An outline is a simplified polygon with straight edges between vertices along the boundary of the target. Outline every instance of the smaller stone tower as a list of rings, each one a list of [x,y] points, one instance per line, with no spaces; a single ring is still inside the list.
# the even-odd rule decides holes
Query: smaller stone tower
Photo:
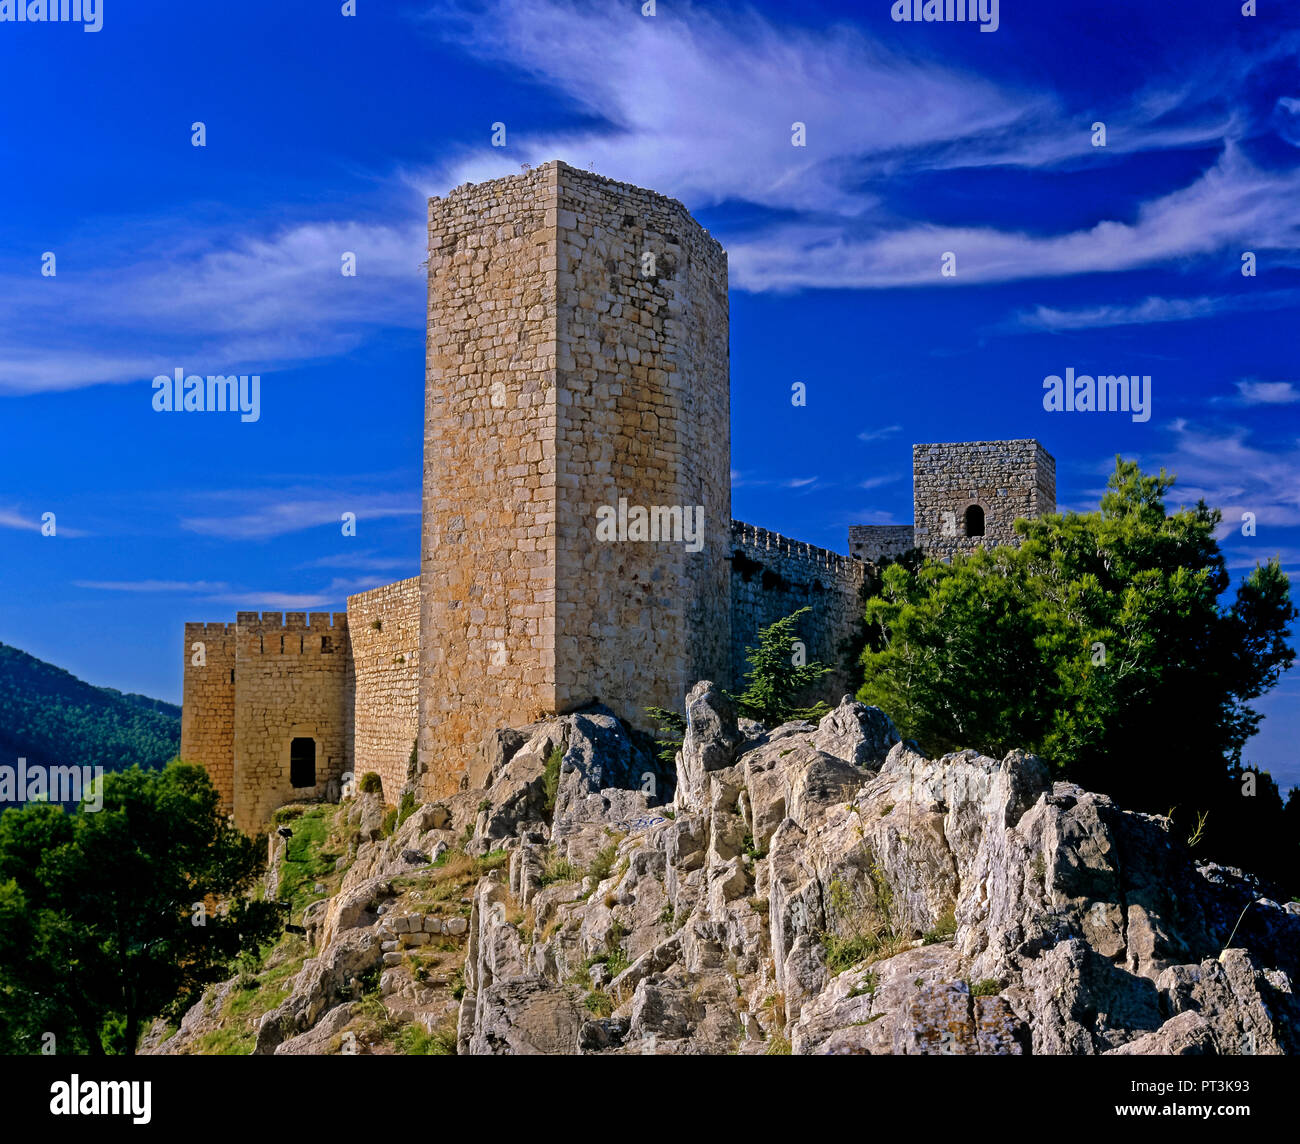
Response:
[[[236,826],[250,834],[261,826],[276,808],[296,798],[310,800],[326,797],[331,784],[339,785],[345,772],[351,769],[352,742],[351,691],[353,685],[346,613],[326,613],[237,613],[234,712],[234,813]]]
[[[1055,511],[1055,459],[1034,439],[920,444],[913,445],[914,519],[915,545],[928,555],[941,559],[982,547],[1018,543],[1013,527],[1016,518],[1035,518]]]

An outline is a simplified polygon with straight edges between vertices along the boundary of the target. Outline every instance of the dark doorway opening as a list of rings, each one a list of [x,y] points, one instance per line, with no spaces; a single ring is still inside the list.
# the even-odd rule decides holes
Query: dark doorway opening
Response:
[[[977,505],[972,505],[965,510],[964,519],[965,536],[983,536],[985,532],[985,517],[983,509]]]
[[[295,738],[291,741],[290,756],[290,779],[292,787],[312,787],[316,785],[316,744],[313,738]]]

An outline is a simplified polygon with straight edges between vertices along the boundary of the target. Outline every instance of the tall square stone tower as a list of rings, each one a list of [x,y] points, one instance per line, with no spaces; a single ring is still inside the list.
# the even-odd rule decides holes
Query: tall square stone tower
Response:
[[[553,162],[526,173],[457,189],[429,203],[429,303],[421,599],[420,752],[427,796],[451,793],[487,733],[598,700],[633,725],[648,727],[645,705],[678,706],[689,684],[699,678],[729,679],[730,434],[726,253],[676,200]],[[698,511],[703,516],[697,540],[689,527]]]
[[[931,557],[942,558],[981,547],[1018,543],[1012,526],[1018,517],[1035,518],[1055,511],[1055,459],[1034,439],[920,444],[913,445],[914,513],[915,546]]]

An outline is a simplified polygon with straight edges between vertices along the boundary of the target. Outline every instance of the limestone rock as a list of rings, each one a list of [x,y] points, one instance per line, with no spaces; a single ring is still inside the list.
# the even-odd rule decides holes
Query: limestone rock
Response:
[[[467,1046],[472,1055],[513,1055],[568,1054],[577,1052],[579,1036],[587,1017],[578,989],[553,984],[538,976],[518,976],[487,987],[478,998],[473,1031]]]
[[[708,796],[707,774],[731,766],[742,740],[738,727],[734,707],[718,687],[707,681],[701,681],[692,688],[686,698],[687,729],[678,758],[678,786],[676,798],[678,806],[684,810],[703,810]]]
[[[890,718],[881,710],[853,700],[851,696],[845,695],[838,706],[821,719],[812,743],[819,751],[850,763],[859,768],[878,768],[884,761],[892,747],[901,739]]]

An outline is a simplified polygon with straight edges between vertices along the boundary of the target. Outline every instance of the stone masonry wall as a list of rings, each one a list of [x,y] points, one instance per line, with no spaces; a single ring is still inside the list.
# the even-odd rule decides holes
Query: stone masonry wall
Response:
[[[558,171],[553,163],[525,174],[458,188],[429,202],[429,255],[420,656],[420,764],[428,797],[453,793],[471,754],[492,728],[524,725],[556,706],[553,658],[555,601],[556,257]]]
[[[234,808],[234,754],[236,625],[232,623],[186,623],[184,641],[183,692],[180,757],[186,762],[204,766],[220,796],[222,809],[229,814]]]
[[[649,729],[645,706],[679,707],[696,679],[717,677],[729,667],[729,606],[730,446],[727,272],[725,252],[678,202],[649,191],[560,164],[558,227],[558,395],[555,663],[556,703],[560,712],[599,700],[628,722]],[[692,553],[680,532],[675,539],[602,539],[597,530],[599,508],[618,509],[621,500],[635,507],[703,512],[702,548]]]
[[[396,805],[407,776],[409,757],[418,732],[418,702],[420,613],[419,580],[418,576],[347,598],[348,620],[354,678],[353,723],[353,768],[358,778],[369,770],[379,773],[386,802]]]
[[[871,525],[849,526],[849,553],[854,559],[875,563],[887,557],[897,557],[912,548],[914,544],[914,529],[912,524],[902,525]]]
[[[981,547],[1019,543],[1012,526],[1017,517],[1035,517],[1055,511],[1055,460],[1035,439],[931,444],[913,445],[913,466],[916,545],[929,555],[942,558]],[[984,533],[981,537],[965,534],[965,511],[974,504],[984,511]]]
[[[745,648],[758,645],[758,630],[806,605],[813,610],[801,620],[800,634],[806,644],[808,662],[818,661],[835,666],[815,693],[803,698],[810,703],[819,698],[833,703],[852,690],[855,672],[849,646],[862,632],[863,601],[860,595],[869,569],[862,561],[788,538],[735,520],[731,524],[732,557],[731,584],[731,685],[741,690],[748,667]]]
[[[277,613],[246,612],[237,614],[234,712],[234,810],[236,826],[250,834],[260,829],[277,807],[294,799],[322,799],[351,767],[352,678],[346,613],[334,613],[332,627],[329,614]],[[290,783],[290,743],[297,736],[316,740],[315,785],[295,788]]]

